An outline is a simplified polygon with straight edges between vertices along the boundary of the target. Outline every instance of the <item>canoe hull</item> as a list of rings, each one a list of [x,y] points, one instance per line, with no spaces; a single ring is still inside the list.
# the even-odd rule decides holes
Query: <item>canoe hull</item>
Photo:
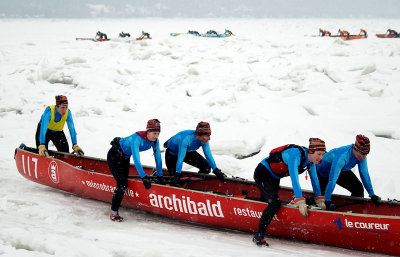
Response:
[[[207,225],[250,232],[256,232],[258,225],[259,219],[267,204],[263,202],[246,199],[242,196],[238,196],[230,194],[217,194],[198,190],[197,188],[208,189],[221,186],[220,182],[213,178],[206,181],[194,182],[193,189],[187,189],[154,184],[149,190],[145,189],[141,180],[132,178],[128,180],[128,187],[121,205],[174,218]],[[290,206],[282,206],[268,228],[267,233],[274,236],[365,251],[396,255],[400,255],[400,242],[394,238],[400,238],[400,216],[367,215],[343,212],[333,212],[318,210],[309,210],[309,218],[302,217],[298,210]],[[32,181],[78,195],[110,203],[116,182],[108,170],[106,160],[75,157],[67,154],[56,158],[48,158],[42,157],[35,153],[17,148],[15,155],[16,166],[21,175]],[[228,181],[221,185],[233,190],[241,186],[251,195],[256,188],[251,182]],[[131,166],[130,175],[137,175],[137,171]],[[149,175],[152,173],[152,168],[145,168],[145,172]],[[400,209],[396,206],[394,210],[396,214]]]
[[[377,34],[375,35],[379,38],[400,38],[400,35],[396,35],[382,34]]]

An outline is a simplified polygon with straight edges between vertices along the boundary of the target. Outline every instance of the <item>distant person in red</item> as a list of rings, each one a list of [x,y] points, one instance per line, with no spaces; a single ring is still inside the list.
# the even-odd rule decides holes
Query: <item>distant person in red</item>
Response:
[[[331,36],[331,32],[325,30],[319,29],[319,33],[321,33],[319,35],[323,37],[326,36]]]
[[[67,123],[73,145],[72,148],[76,154],[80,155],[84,155],[83,151],[77,144],[76,133],[72,116],[72,114],[68,107],[68,100],[66,96],[62,95],[55,96],[56,101],[56,105],[51,105],[47,107],[42,115],[37,128],[35,137],[36,141],[36,145],[39,151],[39,155],[46,156],[47,151],[49,142],[52,141],[58,151],[69,153],[69,145],[63,130],[65,123]]]
[[[366,30],[362,29],[361,28],[359,35],[363,35],[366,39],[367,38],[367,34]]]
[[[350,35],[351,34],[347,31],[339,29],[338,33],[341,35],[339,36],[346,37],[348,38]]]

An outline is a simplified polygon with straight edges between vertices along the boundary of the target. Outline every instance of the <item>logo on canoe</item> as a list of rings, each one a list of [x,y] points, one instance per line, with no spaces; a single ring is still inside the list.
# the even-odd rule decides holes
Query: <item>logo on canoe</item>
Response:
[[[338,218],[332,222],[337,226],[339,230],[343,229],[344,223],[341,222],[341,218]]]
[[[60,183],[59,182],[58,167],[58,166],[56,162],[54,161],[52,161],[49,165],[48,169],[48,173],[51,180],[56,184]]]
[[[167,196],[151,194],[149,196],[150,200],[150,204],[154,207],[162,209],[163,208],[171,211],[172,210],[185,213],[205,216],[225,217],[222,210],[220,201],[213,203],[208,199],[204,202],[198,202],[189,198],[191,197],[183,196],[179,197],[174,194],[171,196]]]
[[[373,222],[355,221],[351,221],[345,218],[343,223],[340,217],[337,217],[332,223],[336,225],[339,230],[343,230],[341,229],[347,230],[362,231],[378,233],[388,233],[390,224],[378,223]]]

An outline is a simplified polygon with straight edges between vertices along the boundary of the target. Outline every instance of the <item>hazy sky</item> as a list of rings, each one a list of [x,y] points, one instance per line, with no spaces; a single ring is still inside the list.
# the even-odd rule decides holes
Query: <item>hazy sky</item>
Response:
[[[368,17],[375,18],[400,18],[400,0],[203,0],[199,1],[189,0],[0,0],[0,18],[97,18],[126,18],[149,17],[183,17],[192,18],[211,17],[272,18],[288,17],[299,18],[364,18]]]

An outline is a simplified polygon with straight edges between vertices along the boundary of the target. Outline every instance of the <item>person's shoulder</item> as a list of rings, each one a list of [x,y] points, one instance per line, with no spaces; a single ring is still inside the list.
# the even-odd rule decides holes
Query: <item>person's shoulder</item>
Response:
[[[52,107],[48,106],[44,109],[43,113],[46,114],[47,114],[51,113],[51,108]]]
[[[180,131],[178,134],[182,135],[187,136],[194,134],[195,130],[182,130],[184,131]]]

